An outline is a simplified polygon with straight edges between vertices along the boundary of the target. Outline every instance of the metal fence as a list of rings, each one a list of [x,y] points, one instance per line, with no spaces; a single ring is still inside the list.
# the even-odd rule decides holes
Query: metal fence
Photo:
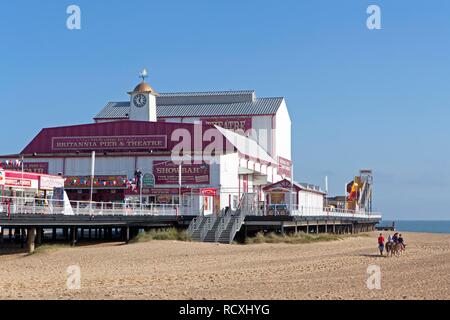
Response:
[[[326,207],[321,208],[301,206],[297,205],[281,204],[275,205],[266,205],[259,211],[258,215],[269,216],[290,216],[313,217],[324,217],[351,218],[372,218],[377,219],[381,218],[381,214],[374,212],[368,212],[356,210],[351,210],[334,208]]]
[[[0,197],[0,214],[14,215],[19,214],[58,215],[120,215],[124,216],[131,215],[168,216],[184,215],[199,216],[202,210],[195,210],[191,207],[180,206],[176,204],[142,204],[131,202],[118,203],[108,202],[70,201],[24,197],[3,197]],[[286,204],[272,205],[264,205],[258,208],[252,203],[251,210],[247,208],[247,202],[244,202],[244,207],[248,209],[245,215],[272,216],[295,216],[314,217],[322,216],[342,218],[382,218],[379,213],[340,209],[334,208],[317,208]]]
[[[124,216],[131,215],[171,216],[175,216],[180,214],[179,206],[171,204],[146,204],[126,203],[100,202],[78,201],[70,201],[36,198],[14,197],[0,197],[0,214],[15,215],[15,214],[58,215],[120,215]]]

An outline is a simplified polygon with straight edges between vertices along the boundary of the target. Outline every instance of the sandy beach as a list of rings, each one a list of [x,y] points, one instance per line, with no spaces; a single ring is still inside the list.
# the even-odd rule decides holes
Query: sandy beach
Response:
[[[410,233],[403,233],[409,248],[401,258],[377,256],[376,233],[372,233],[369,237],[350,238],[339,241],[294,245],[284,244],[226,245],[167,241],[156,241],[125,245],[118,243],[111,243],[52,250],[28,256],[24,254],[6,254],[0,251],[0,299],[450,299],[450,235]],[[381,290],[369,290],[366,285],[367,269],[371,265],[378,265],[381,269]],[[79,265],[81,269],[81,290],[67,290],[67,267],[72,265]]]

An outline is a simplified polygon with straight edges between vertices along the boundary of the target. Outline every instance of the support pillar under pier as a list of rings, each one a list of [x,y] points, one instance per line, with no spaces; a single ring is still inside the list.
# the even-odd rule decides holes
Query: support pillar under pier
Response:
[[[72,228],[71,226],[70,233],[70,240],[71,246],[75,247],[77,240],[77,229],[74,225]]]
[[[35,249],[35,243],[36,233],[36,228],[29,228],[28,231],[27,248],[29,254],[30,254],[34,253]]]
[[[43,230],[42,228],[37,228],[36,231],[36,244],[38,245],[42,244],[42,240]]]

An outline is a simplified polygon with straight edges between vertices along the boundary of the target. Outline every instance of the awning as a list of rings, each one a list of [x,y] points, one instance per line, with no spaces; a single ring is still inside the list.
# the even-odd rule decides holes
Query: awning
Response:
[[[254,172],[256,171],[247,168],[239,167],[238,174],[241,175],[248,175],[256,173]]]
[[[251,158],[264,162],[273,164],[277,164],[277,161],[272,158],[257,142],[253,140],[235,132],[225,129],[215,125],[215,127],[239,152]]]

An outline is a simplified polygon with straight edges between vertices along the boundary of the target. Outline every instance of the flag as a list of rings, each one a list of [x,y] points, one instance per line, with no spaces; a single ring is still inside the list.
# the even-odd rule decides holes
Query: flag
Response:
[[[349,194],[351,193],[354,182],[354,180],[350,181],[352,182],[347,183],[346,189],[348,194]]]

